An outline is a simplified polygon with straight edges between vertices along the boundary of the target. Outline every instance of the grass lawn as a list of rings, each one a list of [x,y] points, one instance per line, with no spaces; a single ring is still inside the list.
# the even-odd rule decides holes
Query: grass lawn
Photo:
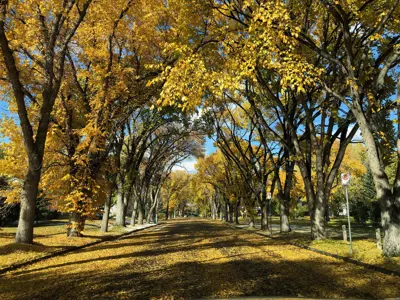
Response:
[[[343,216],[345,217],[332,217],[328,223],[326,224],[328,228],[334,228],[341,229],[342,225],[346,225],[347,228],[348,224],[348,220],[347,217]],[[291,219],[290,222],[291,225],[308,226],[310,226],[310,217],[306,216],[308,217],[300,217],[296,219]],[[351,222],[351,226],[355,228],[362,227],[367,228],[372,225],[367,223],[367,226],[362,226],[356,223],[353,217],[350,218]],[[272,223],[275,224],[280,224],[280,218],[276,216],[275,216],[273,217],[272,218]]]
[[[375,239],[358,239],[353,241],[353,254],[352,258],[359,261],[373,265],[400,272],[400,257],[390,258],[382,256],[382,251],[377,248]],[[309,235],[301,234],[294,232],[290,233],[284,234],[277,234],[276,238],[300,245],[307,246],[323,251],[334,254],[346,257],[350,257],[350,243],[342,240],[337,240],[329,239],[316,241],[312,241]]]
[[[363,226],[359,225],[351,218],[352,233],[360,234],[365,233],[366,237],[353,238],[353,259],[366,263],[386,268],[387,269],[400,272],[400,257],[394,258],[390,258],[382,256],[382,251],[377,248],[376,243],[376,239],[371,237],[375,236],[375,229],[371,226]],[[350,257],[349,242],[345,242],[340,238],[322,240],[318,241],[314,241],[310,239],[310,234],[301,233],[294,231],[294,232],[282,234],[274,233],[275,237],[282,240],[293,243],[311,247],[323,251],[341,256]],[[338,231],[341,230],[342,225],[346,225],[347,229],[347,217],[342,217],[340,218],[332,218],[330,222],[327,223],[327,229]],[[291,220],[291,225],[306,226],[310,226],[310,222],[309,217],[305,217],[294,220]],[[274,224],[279,224],[279,217],[273,217],[272,222]],[[248,229],[252,231],[256,229]]]
[[[51,253],[65,249],[81,246],[86,244],[101,240],[105,237],[119,235],[127,230],[122,227],[113,227],[109,232],[105,233],[100,232],[100,220],[87,221],[82,237],[69,238],[66,236],[67,226],[66,228],[67,220],[53,220],[44,225],[40,225],[34,228],[34,244],[32,245],[15,243],[15,239],[16,227],[6,227],[0,228],[0,269],[11,265],[20,263],[40,257],[45,256]]]

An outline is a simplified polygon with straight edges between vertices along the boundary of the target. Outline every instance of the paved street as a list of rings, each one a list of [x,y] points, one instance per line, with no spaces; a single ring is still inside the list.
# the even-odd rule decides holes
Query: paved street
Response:
[[[0,279],[0,299],[165,299],[214,298],[257,296],[306,297],[323,298],[380,298],[400,296],[399,278],[382,274],[312,252],[288,245],[281,241],[268,239],[243,230],[233,229],[220,223],[195,219],[187,219],[179,221],[173,221],[124,237],[117,241],[103,243],[60,257],[56,257],[10,273]]]

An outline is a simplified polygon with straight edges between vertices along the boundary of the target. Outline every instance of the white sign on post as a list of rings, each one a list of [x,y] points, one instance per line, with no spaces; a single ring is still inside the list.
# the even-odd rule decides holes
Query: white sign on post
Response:
[[[350,174],[348,173],[342,173],[341,175],[342,185],[347,186],[350,184]]]
[[[267,198],[269,201],[272,197],[271,193],[269,191],[267,194]]]

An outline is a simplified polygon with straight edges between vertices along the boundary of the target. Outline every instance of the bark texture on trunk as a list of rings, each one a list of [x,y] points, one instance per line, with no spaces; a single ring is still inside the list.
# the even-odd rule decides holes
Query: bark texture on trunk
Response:
[[[138,205],[138,201],[136,198],[134,202],[131,218],[131,221],[130,225],[133,226],[135,226],[136,222],[137,209]]]
[[[398,224],[390,223],[387,227],[385,231],[384,241],[383,254],[383,255],[388,256],[400,256],[400,225]]]
[[[282,195],[282,197],[280,200],[280,232],[290,232],[291,230],[289,219],[290,209],[290,199],[285,199],[284,195]]]
[[[234,221],[236,225],[239,225],[239,215],[240,201],[238,201],[235,206],[235,216],[234,214],[235,219]]]
[[[38,187],[40,179],[40,171],[31,171],[29,170],[25,178],[23,186],[23,190],[21,202],[21,206],[18,225],[16,236],[16,243],[33,243],[33,230],[34,220],[36,209],[36,199],[38,191]]]
[[[138,215],[138,223],[139,225],[143,225],[144,223],[144,214],[145,214],[143,206],[140,200],[139,199]]]
[[[251,218],[249,224],[249,228],[255,228],[255,222],[254,218]]]
[[[165,216],[165,220],[168,220],[169,218],[169,199],[167,200],[166,211]]]
[[[118,184],[117,199],[116,219],[115,224],[117,226],[125,226],[125,216],[124,193],[123,189],[122,184]]]
[[[67,235],[69,237],[81,237],[84,229],[86,218],[81,215],[80,213],[74,212],[72,213],[70,213],[69,224]]]
[[[232,204],[228,204],[229,216],[229,223],[233,223],[233,216],[234,212],[233,210],[233,206]]]
[[[317,197],[314,202],[314,205],[313,210],[311,213],[311,231],[312,239],[317,240],[325,239],[326,237],[325,211],[325,209],[324,196],[320,194],[321,195],[317,195]]]
[[[109,216],[110,212],[110,208],[112,196],[112,192],[110,191],[105,200],[104,211],[102,219],[101,227],[101,231],[103,232],[107,232],[108,230]]]
[[[225,207],[224,216],[224,220],[227,222],[229,222],[229,212],[228,203],[226,199],[225,202]]]
[[[267,230],[268,228],[268,214],[267,203],[261,203],[261,230]]]
[[[368,159],[370,168],[373,178],[381,210],[381,223],[384,234],[383,254],[386,256],[400,256],[400,198],[398,194],[398,188],[397,183],[399,180],[399,171],[395,181],[393,191],[387,175],[379,157],[378,147],[375,140],[372,129],[366,118],[360,106],[355,102],[354,106],[352,110],[360,127],[367,150]]]

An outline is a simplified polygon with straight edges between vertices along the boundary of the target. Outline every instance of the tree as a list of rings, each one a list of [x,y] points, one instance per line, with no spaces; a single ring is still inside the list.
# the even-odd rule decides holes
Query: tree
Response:
[[[11,2],[3,0],[0,3],[0,47],[3,59],[1,63],[7,71],[6,81],[12,88],[12,101],[15,101],[23,137],[24,145],[28,159],[28,167],[24,179],[21,197],[21,210],[16,237],[16,241],[20,243],[33,243],[33,224],[35,212],[36,199],[42,167],[46,140],[52,110],[60,89],[68,47],[84,17],[92,0],[79,2],[72,0],[54,4],[50,2],[35,1],[21,2]]]
[[[369,164],[374,181],[381,208],[382,227],[385,232],[383,254],[389,256],[400,256],[400,166],[399,162],[396,179],[391,183],[385,170],[384,157],[380,150],[380,141],[383,137],[381,133],[375,131],[374,115],[381,110],[399,109],[398,103],[399,99],[390,96],[394,94],[394,82],[398,81],[398,75],[396,69],[399,63],[400,53],[398,23],[400,2],[395,0],[386,2],[376,1],[355,1],[350,5],[345,1],[319,1],[314,4],[316,15],[326,16],[320,24],[320,27],[330,31],[330,43],[322,43],[320,38],[315,39],[315,29],[310,26],[302,30],[297,36],[297,40],[315,54],[321,57],[330,66],[327,70],[333,69],[340,74],[341,80],[340,85],[335,83],[322,81],[321,84],[327,93],[344,103],[353,114],[361,130],[364,142],[366,146]],[[400,135],[397,131],[397,157],[400,158]]]

